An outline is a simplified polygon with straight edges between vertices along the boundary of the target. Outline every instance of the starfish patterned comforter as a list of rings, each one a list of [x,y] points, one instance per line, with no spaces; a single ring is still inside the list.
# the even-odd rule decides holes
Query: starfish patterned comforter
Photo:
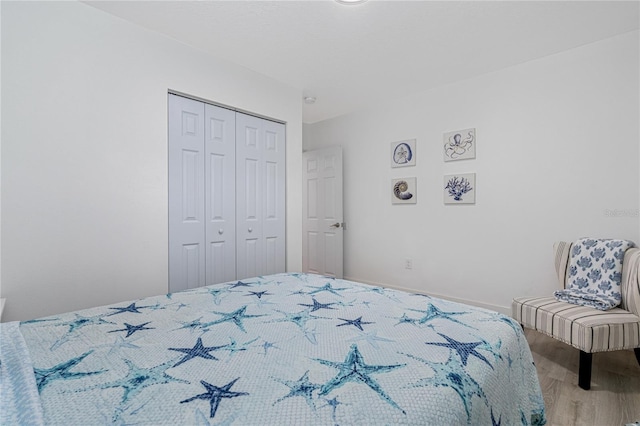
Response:
[[[249,425],[402,425],[532,425],[545,423],[544,405],[531,353],[520,326],[508,317],[494,312],[425,296],[315,275],[301,274],[279,274],[201,288],[19,323],[2,323],[0,360],[1,424],[89,425],[94,424]]]

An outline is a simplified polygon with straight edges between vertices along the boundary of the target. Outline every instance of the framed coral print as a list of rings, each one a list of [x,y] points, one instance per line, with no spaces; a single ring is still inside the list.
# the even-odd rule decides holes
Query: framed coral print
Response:
[[[416,180],[415,176],[410,178],[404,178],[392,179],[391,186],[391,190],[392,204],[417,204],[417,195]]]
[[[397,167],[414,166],[416,163],[416,139],[397,142],[391,143],[391,167]]]
[[[474,127],[469,129],[448,132],[443,135],[443,153],[445,162],[468,159],[472,159],[476,157],[476,132]]]
[[[466,174],[445,175],[443,184],[444,204],[475,204],[476,184],[476,173],[468,173]]]

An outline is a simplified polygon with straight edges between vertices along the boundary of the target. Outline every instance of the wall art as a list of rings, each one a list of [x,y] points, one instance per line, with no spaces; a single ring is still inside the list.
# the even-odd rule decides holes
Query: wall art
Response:
[[[467,173],[463,174],[445,175],[443,184],[444,204],[475,204],[476,184],[476,173]]]
[[[397,142],[391,143],[391,167],[397,167],[414,166],[416,163],[416,139]]]
[[[410,178],[404,178],[392,179],[391,186],[391,192],[392,204],[417,204],[417,195],[416,180],[415,176]]]
[[[444,133],[443,138],[443,153],[445,162],[467,159],[472,159],[476,157],[476,135],[475,128],[468,129]]]

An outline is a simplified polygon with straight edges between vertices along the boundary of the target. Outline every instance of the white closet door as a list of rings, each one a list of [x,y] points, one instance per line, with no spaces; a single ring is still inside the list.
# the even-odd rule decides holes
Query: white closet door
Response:
[[[236,180],[237,196],[236,201],[237,233],[237,279],[240,279],[285,271],[285,204],[284,200],[285,182],[285,136],[284,125],[237,112],[236,117]]]
[[[263,119],[264,131],[264,144],[263,157],[264,161],[263,218],[264,261],[262,275],[285,272],[285,261],[286,257],[285,248],[285,231],[286,227],[285,216],[285,193],[286,189],[285,182],[285,125]]]
[[[262,245],[262,228],[261,224],[262,208],[262,192],[261,187],[263,170],[262,157],[262,120],[245,114],[236,113],[236,208],[237,228],[236,232],[237,242],[237,279],[259,276],[263,270]]]
[[[205,136],[204,140],[205,152],[205,204],[206,222],[205,226],[206,256],[206,285],[216,284],[236,279],[235,206],[235,112],[227,109],[205,104]]]
[[[204,103],[169,94],[169,147],[168,151],[169,189],[169,291],[174,292],[205,285],[205,238],[204,223],[205,219],[204,184]]]

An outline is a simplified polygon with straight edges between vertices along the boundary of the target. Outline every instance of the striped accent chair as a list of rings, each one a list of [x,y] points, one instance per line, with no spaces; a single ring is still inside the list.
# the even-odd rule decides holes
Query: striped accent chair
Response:
[[[622,266],[621,294],[622,299],[619,307],[604,311],[589,307],[571,304],[559,301],[554,297],[523,297],[515,298],[512,303],[512,317],[524,327],[533,329],[570,345],[580,350],[578,385],[585,390],[590,390],[592,357],[593,353],[609,351],[633,349],[640,364],[640,248],[630,248],[625,253]],[[567,281],[568,266],[572,243],[558,242],[554,244],[555,260],[555,267],[559,284],[563,289]]]

